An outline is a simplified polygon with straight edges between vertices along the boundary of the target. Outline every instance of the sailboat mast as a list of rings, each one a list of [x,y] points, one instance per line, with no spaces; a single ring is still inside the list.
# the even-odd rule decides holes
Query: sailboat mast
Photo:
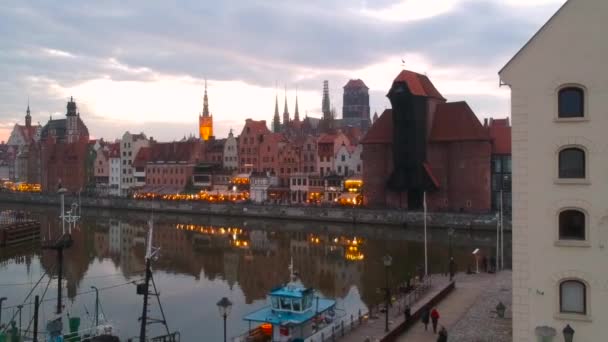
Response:
[[[148,303],[149,285],[151,274],[151,261],[152,247],[153,225],[152,218],[149,222],[149,232],[146,250],[146,254],[145,259],[146,262],[145,279],[143,287],[143,303],[141,320],[140,333],[140,342],[146,342],[146,331],[147,321]]]

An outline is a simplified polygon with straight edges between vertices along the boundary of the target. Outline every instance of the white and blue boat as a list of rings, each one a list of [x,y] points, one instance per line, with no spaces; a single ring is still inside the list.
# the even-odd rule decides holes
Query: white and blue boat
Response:
[[[336,301],[332,299],[322,298],[316,295],[314,289],[304,287],[296,278],[293,272],[293,261],[290,266],[291,280],[288,284],[272,289],[269,294],[270,300],[270,305],[257,310],[246,315],[243,320],[250,322],[250,327],[254,324],[259,326],[237,340],[243,341],[270,341],[274,342],[299,341],[310,341],[312,337],[321,334],[326,331],[332,331],[335,318],[335,311]]]

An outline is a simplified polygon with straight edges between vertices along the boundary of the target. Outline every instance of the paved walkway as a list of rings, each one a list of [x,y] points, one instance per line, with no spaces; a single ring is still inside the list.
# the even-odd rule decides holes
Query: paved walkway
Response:
[[[374,313],[375,317],[371,317],[360,326],[357,327],[345,335],[340,341],[355,342],[379,341],[385,334],[385,313]],[[426,303],[445,288],[449,284],[448,277],[437,275],[432,275],[432,286],[416,303],[412,305],[412,312],[418,309],[421,305]],[[392,329],[404,321],[403,310],[404,305],[399,303],[394,303],[389,313],[389,328]]]
[[[496,275],[484,273],[471,275],[461,274],[456,275],[456,287],[437,307],[440,314],[439,324],[446,327],[450,341],[498,342],[511,341],[511,321],[508,309],[506,319],[497,319],[496,314],[492,313],[500,299],[510,310],[511,304],[510,293],[511,272],[505,271]],[[438,336],[433,333],[431,324],[429,324],[429,331],[425,331],[423,323],[418,322],[404,334],[399,337],[397,341],[435,342]]]

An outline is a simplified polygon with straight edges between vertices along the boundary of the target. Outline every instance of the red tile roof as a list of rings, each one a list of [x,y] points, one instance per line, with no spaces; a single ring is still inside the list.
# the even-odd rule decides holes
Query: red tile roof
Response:
[[[202,145],[199,141],[186,141],[184,142],[179,142],[157,143],[151,144],[149,148],[150,149],[148,162],[192,162],[199,156]]]
[[[246,119],[245,127],[243,128],[243,132],[245,132],[247,127],[249,127],[251,133],[254,134],[263,134],[270,133],[266,125],[266,121],[262,120],[258,121],[250,119]]]
[[[432,83],[427,76],[423,75],[407,70],[402,70],[399,74],[395,79],[394,82],[405,82],[408,86],[413,95],[429,97],[438,99],[445,100],[445,99],[439,92]]]
[[[347,84],[342,88],[364,88],[369,89],[361,79],[352,79],[347,82]]]
[[[393,138],[393,130],[392,109],[386,109],[380,116],[368,131],[367,133],[360,142],[362,144],[392,144]]]
[[[490,136],[493,140],[492,153],[495,154],[511,154],[511,127],[509,124],[509,118],[505,119],[491,119],[489,127],[488,127]]]
[[[109,144],[108,148],[109,150],[109,157],[112,158],[120,158],[120,143],[112,143],[114,144]]]
[[[459,102],[445,103],[437,105],[433,121],[430,137],[430,141],[440,142],[449,141],[486,140],[490,140],[488,129],[484,128],[466,102]]]

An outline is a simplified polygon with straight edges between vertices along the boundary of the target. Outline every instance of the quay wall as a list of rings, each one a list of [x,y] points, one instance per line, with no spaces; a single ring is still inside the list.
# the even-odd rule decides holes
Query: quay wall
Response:
[[[75,202],[86,208],[113,209],[164,213],[185,214],[195,214],[217,216],[276,219],[348,223],[360,223],[369,224],[419,227],[423,225],[423,212],[389,209],[348,208],[342,207],[291,206],[275,205],[260,205],[249,203],[214,203],[182,201],[139,200],[124,198],[103,198],[81,197],[66,195],[66,207]],[[427,226],[431,228],[450,227],[457,229],[496,230],[497,221],[495,213],[476,214],[440,212],[428,212],[427,217]],[[10,203],[59,206],[60,200],[58,195],[0,192],[0,203]],[[511,221],[505,217],[504,223],[505,231],[511,231]]]

